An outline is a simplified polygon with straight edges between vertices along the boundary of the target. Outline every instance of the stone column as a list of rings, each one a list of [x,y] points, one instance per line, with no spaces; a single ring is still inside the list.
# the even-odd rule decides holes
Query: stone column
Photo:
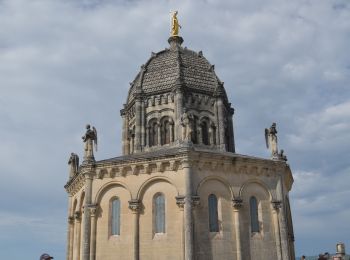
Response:
[[[81,226],[81,213],[80,211],[76,211],[74,214],[74,225],[75,229],[74,240],[73,254],[74,260],[80,260],[80,244]]]
[[[90,246],[90,260],[95,260],[96,256],[96,236],[97,220],[97,216],[98,206],[96,205],[90,205],[89,207],[91,219],[91,227]]]
[[[141,102],[141,93],[135,93],[135,136],[134,151],[138,152],[141,151],[141,122],[142,120],[141,115],[142,109]]]
[[[282,257],[281,238],[280,234],[279,215],[279,210],[281,206],[281,202],[279,201],[272,201],[272,205],[273,209],[272,211],[274,227],[275,238],[276,242],[277,254],[277,260],[281,260],[283,259]]]
[[[182,161],[182,167],[184,175],[185,183],[185,195],[184,202],[185,200],[184,209],[184,228],[185,248],[185,260],[193,260],[193,234],[192,211],[192,181],[191,183],[192,174],[191,165],[189,160],[186,160]]]
[[[181,212],[181,220],[180,224],[181,230],[181,249],[182,255],[181,259],[183,260],[185,259],[185,255],[184,234],[184,210],[185,200],[185,196],[177,196],[176,199],[176,203],[179,208]]]
[[[143,100],[141,103],[141,151],[143,151],[146,144],[145,136],[146,126],[145,119],[146,121],[145,114],[145,104]]]
[[[157,126],[158,136],[158,141],[157,139],[158,143],[158,146],[161,146],[161,136],[162,138],[161,133],[161,126],[160,121]]]
[[[182,132],[181,119],[183,111],[183,94],[181,90],[182,89],[177,89],[176,92],[176,100],[175,109],[176,107],[175,114],[175,128],[174,126],[175,134],[175,140],[182,140]]]
[[[169,123],[169,129],[170,127],[169,131],[171,132],[169,132],[170,136],[170,143],[174,142],[174,123],[175,122],[171,121]]]
[[[92,184],[93,174],[92,169],[85,169],[88,171],[84,172],[85,182],[85,198],[84,213],[83,217],[84,217],[83,238],[83,253],[82,260],[89,260],[90,256],[90,243],[91,221],[89,207],[91,205],[92,195]]]
[[[224,151],[225,149],[225,121],[224,106],[223,101],[221,97],[220,96],[217,100],[218,118],[218,123],[219,141],[220,149]]]
[[[147,149],[149,146],[150,132],[151,127],[149,126],[147,126],[146,129],[146,145]]]
[[[235,234],[236,234],[235,238],[236,242],[237,258],[237,260],[242,260],[242,251],[241,244],[240,225],[240,209],[242,208],[243,202],[241,198],[235,198],[237,199],[233,199],[233,204],[234,222]]]
[[[131,209],[133,216],[133,246],[134,248],[133,253],[134,251],[133,258],[135,260],[139,260],[139,215],[140,205],[140,201],[136,199],[133,199],[129,201],[129,209]]]

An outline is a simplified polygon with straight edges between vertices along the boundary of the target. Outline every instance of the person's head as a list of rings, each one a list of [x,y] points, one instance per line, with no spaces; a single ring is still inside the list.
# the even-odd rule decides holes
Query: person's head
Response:
[[[303,260],[307,259],[306,258],[304,254],[301,258]]]
[[[46,254],[42,254],[40,257],[40,260],[46,260],[55,259],[53,257],[45,253]]]

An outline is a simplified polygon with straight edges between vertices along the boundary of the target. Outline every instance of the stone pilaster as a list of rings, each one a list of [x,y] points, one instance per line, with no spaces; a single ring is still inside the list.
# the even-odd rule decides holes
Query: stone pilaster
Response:
[[[133,258],[135,260],[139,260],[139,217],[140,205],[140,201],[136,199],[133,199],[129,201],[129,208],[132,212],[133,216],[133,246],[134,248],[133,253],[134,251]]]
[[[184,229],[185,249],[185,260],[192,260],[194,259],[193,250],[193,228],[192,205],[192,172],[191,163],[189,160],[186,160],[182,161],[182,167],[184,175],[185,181],[185,195],[184,202],[185,200],[184,209]]]
[[[224,151],[226,150],[225,143],[225,114],[223,101],[221,97],[218,97],[217,100],[217,104],[218,122],[218,126],[219,138],[218,142],[221,150]]]
[[[68,232],[67,237],[68,239],[67,244],[67,248],[66,259],[69,260],[73,260],[73,252],[74,234],[74,216],[69,216],[68,219]]]
[[[272,201],[272,211],[274,227],[275,238],[276,242],[277,260],[281,260],[283,259],[282,254],[281,242],[280,229],[279,218],[279,214],[281,206],[281,202],[279,201]]]

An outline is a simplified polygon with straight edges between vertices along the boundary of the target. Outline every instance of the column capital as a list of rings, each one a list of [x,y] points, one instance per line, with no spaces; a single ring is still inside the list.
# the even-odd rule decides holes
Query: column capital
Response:
[[[87,206],[88,211],[89,209],[90,215],[91,217],[95,217],[98,211],[98,204],[91,204]]]
[[[181,209],[183,210],[185,203],[185,197],[184,195],[180,195],[175,197],[177,206]]]
[[[74,218],[75,220],[74,216],[69,216],[68,219],[68,224],[72,225],[73,223],[74,225]]]
[[[232,205],[235,210],[239,210],[241,209],[243,205],[243,201],[242,198],[238,197],[237,197],[233,199],[232,200]]]
[[[279,200],[275,200],[271,201],[271,202],[274,210],[278,211],[281,207],[282,206],[282,202]]]
[[[192,196],[191,201],[192,207],[196,207],[200,205],[200,197],[198,196]]]
[[[133,200],[128,201],[129,205],[129,209],[134,213],[138,213],[140,209],[141,204],[139,200],[135,199],[131,199]]]

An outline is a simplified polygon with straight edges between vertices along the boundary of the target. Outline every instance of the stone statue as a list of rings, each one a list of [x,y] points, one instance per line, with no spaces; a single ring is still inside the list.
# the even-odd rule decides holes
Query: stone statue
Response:
[[[192,125],[193,119],[194,119],[192,114],[187,113],[187,110],[185,109],[183,114],[181,118],[182,132],[182,139],[186,141],[191,141],[192,139],[192,135],[193,129]]]
[[[174,11],[176,12],[173,12],[172,19],[171,36],[178,36],[179,32],[179,28],[181,28],[181,27],[178,21],[177,17],[178,11]]]
[[[92,127],[92,131],[90,126],[89,123],[86,127],[86,129],[87,129],[85,134],[82,138],[85,143],[85,147],[84,149],[85,151],[84,156],[84,160],[94,158],[93,151],[93,147],[95,144],[95,149],[97,152],[97,132],[95,127]]]
[[[268,130],[266,127],[265,132],[266,147],[270,149],[272,158],[277,158],[279,157],[278,154],[277,140],[277,136],[276,123],[273,123],[271,127]]]
[[[79,156],[77,154],[73,153],[71,153],[71,155],[69,159],[68,163],[70,166],[70,172],[69,177],[71,178],[78,172],[79,164]]]

